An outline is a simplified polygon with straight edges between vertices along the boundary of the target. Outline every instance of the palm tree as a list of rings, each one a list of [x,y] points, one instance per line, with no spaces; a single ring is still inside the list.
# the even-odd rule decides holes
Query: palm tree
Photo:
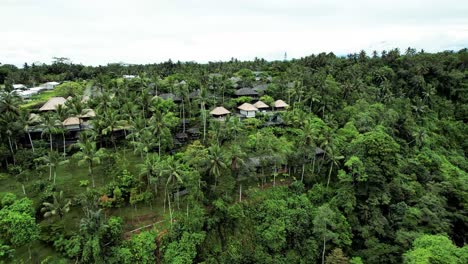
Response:
[[[208,100],[208,94],[206,88],[202,87],[200,90],[200,92],[198,98],[200,106],[200,108],[203,124],[203,142],[207,141],[206,140],[206,123],[207,119],[206,112],[206,103]]]
[[[102,134],[105,135],[110,134],[110,138],[114,148],[115,151],[117,149],[114,136],[114,130],[122,127],[123,126],[123,122],[120,118],[119,114],[114,110],[110,109],[104,113],[104,117],[101,124],[104,129],[102,130]]]
[[[17,118],[19,118],[12,112],[6,112],[1,115],[0,122],[1,127],[5,129],[4,131],[8,139],[9,146],[13,161],[13,164],[16,164],[15,152],[13,148],[13,144],[14,142],[16,147],[16,143],[15,136],[19,130],[20,132],[21,130],[21,125]]]
[[[161,175],[165,176],[167,178],[165,186],[165,199],[166,201],[166,196],[168,200],[169,211],[171,220],[171,227],[173,222],[171,204],[171,199],[169,193],[167,192],[169,185],[173,186],[178,183],[183,183],[183,180],[182,180],[184,172],[181,167],[181,165],[179,161],[175,160],[174,156],[169,156],[163,163],[161,166]],[[165,206],[165,201],[164,203]]]
[[[19,105],[21,101],[20,97],[17,94],[13,93],[8,93],[4,92],[0,94],[0,113],[12,113],[19,116],[20,112]]]
[[[224,159],[224,155],[219,145],[213,145],[208,148],[209,173],[209,174],[215,178],[215,185],[214,183],[215,188],[216,188],[218,177],[222,175],[221,174],[222,170],[227,168],[227,166]]]
[[[162,112],[158,110],[156,111],[155,111],[150,119],[151,128],[150,128],[153,132],[153,134],[157,136],[158,140],[158,152],[159,156],[161,156],[162,138],[162,136],[167,128],[165,123],[164,120],[164,116]]]
[[[244,129],[244,123],[239,120],[239,118],[231,116],[228,116],[225,123],[226,125],[226,129],[229,136],[231,136],[233,135],[235,141],[237,138],[238,134],[240,134]]]
[[[21,111],[19,118],[20,121],[23,126],[23,130],[28,136],[32,148],[33,154],[35,151],[34,145],[33,143],[30,132],[30,125],[32,121],[29,112],[25,111]]]
[[[35,159],[35,161],[42,162],[47,166],[49,167],[49,181],[52,180],[52,174],[53,176],[53,182],[55,185],[57,172],[57,167],[65,162],[66,161],[62,161],[60,154],[58,154],[58,152],[51,150],[53,151],[49,151],[49,155],[40,157],[40,158]]]
[[[88,139],[83,135],[80,140],[76,144],[80,150],[74,156],[78,161],[78,165],[81,166],[86,164],[88,167],[88,176],[91,176],[93,188],[95,188],[95,182],[93,172],[93,166],[101,163],[101,159],[105,154],[103,149],[97,150],[96,142],[92,141]]]
[[[63,105],[58,105],[56,110],[55,115],[56,120],[60,121],[60,125],[61,126],[57,127],[57,133],[61,133],[63,138],[63,155],[65,158],[66,154],[66,140],[65,135],[66,129],[63,123],[68,117],[68,115],[67,111],[64,107]]]
[[[151,154],[147,155],[144,161],[144,163],[136,165],[139,167],[140,171],[140,177],[146,176],[147,184],[148,189],[151,181],[155,182],[154,189],[155,189],[155,193],[157,193],[157,186],[158,166],[159,161],[160,163],[160,158],[158,155],[154,154]]]
[[[53,135],[58,133],[60,124],[58,124],[59,122],[55,117],[54,115],[49,113],[50,114],[47,114],[43,115],[43,121],[42,128],[41,137],[46,134],[50,136],[49,137],[50,151],[53,151],[52,137]]]
[[[306,120],[302,130],[300,130],[299,138],[300,142],[300,147],[304,153],[303,158],[302,165],[301,182],[303,182],[305,170],[305,164],[308,157],[308,153],[312,153],[313,156],[314,154],[314,162],[315,160],[315,143],[314,143],[317,132],[315,128],[310,120]]]
[[[43,203],[43,207],[41,210],[42,213],[44,213],[44,217],[46,218],[57,215],[62,219],[65,213],[69,212],[71,204],[71,200],[65,200],[63,196],[63,191],[60,191],[59,195],[53,194],[53,203],[45,202]]]
[[[330,162],[330,167],[328,175],[327,185],[327,189],[328,187],[330,182],[332,170],[333,170],[333,166],[339,166],[339,160],[344,159],[344,156],[340,155],[337,154],[333,145],[329,144],[325,147],[325,154]]]
[[[185,116],[186,108],[185,106],[188,101],[189,103],[189,92],[188,85],[186,84],[179,84],[176,86],[177,90],[177,94],[181,97],[182,101],[181,106],[182,104],[182,113],[183,129],[183,133],[185,133],[185,128],[186,130],[185,123]]]

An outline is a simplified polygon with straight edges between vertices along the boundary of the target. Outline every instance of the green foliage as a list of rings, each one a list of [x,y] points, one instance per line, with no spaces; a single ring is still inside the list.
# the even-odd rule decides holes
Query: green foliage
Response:
[[[81,83],[75,82],[69,81],[71,82],[65,82],[55,87],[56,94],[59,96],[65,97],[72,96],[72,97],[76,96],[80,96],[83,92],[84,91],[84,87]]]
[[[79,182],[79,186],[82,187],[87,187],[89,184],[89,180],[80,180]]]
[[[2,207],[0,211],[0,239],[14,246],[21,246],[29,243],[39,238],[39,228],[34,217],[34,209],[32,206],[32,201],[26,198],[19,199],[21,200],[16,200],[11,204]],[[10,203],[11,199],[7,202]]]
[[[134,263],[154,263],[156,260],[154,253],[156,246],[156,233],[147,231],[146,231],[136,235],[132,236],[130,240],[125,242],[122,246],[114,249],[113,256],[111,259],[113,263],[123,263],[127,264]]]
[[[164,254],[164,263],[185,264],[193,263],[194,259],[197,254],[197,247],[202,243],[205,238],[205,233],[192,233],[184,232],[181,237],[179,241],[171,242],[167,247]]]
[[[413,247],[411,250],[404,254],[404,263],[451,263],[466,263],[468,260],[468,245],[461,248],[456,247],[446,236],[440,235],[423,235],[415,240],[413,243]]]

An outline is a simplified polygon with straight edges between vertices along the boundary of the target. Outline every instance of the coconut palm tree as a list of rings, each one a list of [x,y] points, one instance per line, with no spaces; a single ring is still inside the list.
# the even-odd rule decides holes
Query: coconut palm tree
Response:
[[[158,110],[156,111],[155,111],[150,119],[150,121],[151,129],[153,133],[158,139],[158,153],[160,157],[161,155],[162,141],[162,137],[165,132],[166,128],[167,129],[166,125],[164,121],[164,116],[162,112]]]
[[[102,132],[102,135],[105,135],[110,134],[110,138],[115,151],[117,148],[115,141],[114,132],[117,128],[122,128],[124,124],[124,121],[120,119],[120,115],[114,110],[110,109],[104,113],[104,117],[101,124],[103,128]]]
[[[64,215],[65,214],[70,211],[71,202],[69,199],[65,200],[63,196],[63,191],[60,191],[59,195],[53,194],[53,203],[45,202],[43,203],[43,207],[41,208],[41,212],[44,213],[44,217],[46,218],[57,215],[62,219]]]
[[[200,106],[200,111],[203,123],[203,142],[207,141],[206,140],[206,131],[207,121],[206,104],[208,100],[209,100],[208,95],[206,88],[202,87],[199,94],[198,99]]]
[[[50,113],[49,113],[42,116],[43,118],[41,137],[44,135],[48,135],[49,139],[50,151],[53,151],[53,145],[52,141],[53,135],[58,133],[59,131],[59,126],[61,125],[54,115]]]
[[[28,111],[21,111],[21,113],[19,116],[19,120],[23,127],[23,131],[27,134],[34,154],[35,150],[34,146],[30,132],[30,126],[33,121],[34,123],[34,120],[32,120]]]
[[[180,162],[173,157],[175,156],[169,156],[161,165],[161,175],[167,178],[165,185],[165,199],[166,201],[166,196],[168,200],[169,211],[171,220],[171,227],[173,221],[171,205],[171,198],[168,192],[168,190],[169,186],[173,187],[177,184],[179,183],[183,183],[183,176],[184,172],[182,169]],[[164,203],[165,206],[165,201]]]
[[[104,149],[100,149],[98,150],[96,146],[96,142],[90,140],[85,136],[81,136],[80,140],[75,145],[81,150],[74,155],[75,158],[78,159],[78,166],[87,165],[88,167],[88,176],[91,176],[93,188],[95,188],[95,181],[93,173],[93,169],[94,165],[101,163],[101,159],[105,154]]]
[[[314,163],[315,161],[315,141],[317,133],[318,132],[310,120],[306,120],[303,127],[299,132],[299,140],[300,148],[303,152],[302,170],[301,177],[301,182],[303,182],[305,170],[305,165],[307,158],[308,160],[308,155],[312,154],[314,157]]]
[[[59,124],[61,125],[57,127],[57,133],[61,133],[62,134],[63,142],[63,155],[65,158],[66,154],[66,143],[65,132],[67,131],[63,123],[68,117],[68,113],[66,108],[62,105],[58,105],[55,112],[55,119],[58,120],[57,124]]]
[[[208,148],[208,157],[209,175],[210,175],[215,178],[215,185],[214,183],[215,188],[216,188],[218,177],[222,175],[221,174],[222,170],[226,169],[227,167],[225,160],[224,154],[222,150],[219,145],[213,145]]]
[[[142,164],[138,164],[137,166],[140,170],[139,176],[142,177],[146,177],[147,183],[147,187],[148,189],[152,180],[155,184],[154,185],[155,194],[157,191],[157,177],[159,172],[158,167],[158,163],[161,161],[159,156],[155,154],[147,154],[144,161]]]
[[[41,162],[46,166],[49,167],[49,181],[53,179],[53,182],[55,185],[57,173],[57,167],[62,164],[66,162],[62,160],[62,158],[58,152],[51,150],[53,151],[49,151],[49,154],[36,159],[34,161]]]
[[[330,163],[330,167],[328,175],[327,185],[326,185],[328,189],[328,187],[330,182],[332,171],[334,166],[338,167],[339,165],[339,160],[345,159],[344,158],[344,156],[338,154],[335,149],[334,145],[330,144],[328,144],[325,148],[325,154],[328,159]]]

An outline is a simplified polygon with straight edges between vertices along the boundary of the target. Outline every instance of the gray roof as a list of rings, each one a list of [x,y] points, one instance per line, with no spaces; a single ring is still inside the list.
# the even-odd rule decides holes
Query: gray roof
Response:
[[[316,147],[315,151],[315,155],[322,155],[326,152],[324,150],[318,147]]]
[[[181,101],[181,98],[171,93],[163,93],[158,96],[165,100],[171,99],[172,101],[177,102]]]
[[[200,93],[200,90],[198,89],[194,91],[193,90],[190,94],[189,92],[189,98],[193,99],[198,97]]]
[[[263,92],[267,90],[268,86],[267,84],[260,84],[255,86],[254,86],[253,90],[257,91],[258,92]]]
[[[251,88],[249,88],[245,87],[247,88],[242,88],[235,91],[235,95],[240,96],[257,96],[258,94],[259,93]]]

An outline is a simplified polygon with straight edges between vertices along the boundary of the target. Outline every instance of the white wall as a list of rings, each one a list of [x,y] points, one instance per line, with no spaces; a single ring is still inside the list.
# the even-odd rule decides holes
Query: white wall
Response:
[[[250,111],[240,110],[240,113],[248,118],[255,117],[255,112],[257,111]]]

